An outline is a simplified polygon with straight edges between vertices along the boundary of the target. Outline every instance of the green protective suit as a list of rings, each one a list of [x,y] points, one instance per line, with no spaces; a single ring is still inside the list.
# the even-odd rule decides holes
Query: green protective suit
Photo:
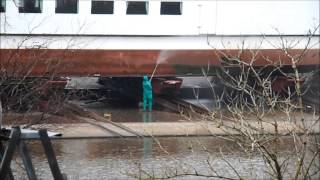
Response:
[[[150,81],[149,81],[147,76],[143,76],[143,110],[146,111],[147,105],[150,112],[151,111],[152,111],[153,98],[152,91],[152,86]]]

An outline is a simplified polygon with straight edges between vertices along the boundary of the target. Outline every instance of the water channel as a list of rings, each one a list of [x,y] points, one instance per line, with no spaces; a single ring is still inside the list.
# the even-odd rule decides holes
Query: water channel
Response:
[[[212,167],[219,175],[237,178],[230,165],[238,171],[240,175],[247,179],[271,179],[267,172],[268,168],[260,155],[254,153],[249,155],[244,153],[239,146],[232,142],[219,137],[166,137],[164,138],[115,138],[93,139],[75,139],[53,140],[53,144],[61,170],[68,175],[68,179],[76,180],[85,179],[133,179],[141,173],[140,169],[151,174],[153,173],[158,177],[165,177],[165,173],[180,172],[193,172],[194,169],[203,174],[212,175],[213,173],[208,164],[208,160]],[[32,158],[36,172],[40,179],[52,179],[51,173],[39,141],[28,141],[28,146],[31,152]],[[293,140],[289,137],[285,137],[281,139],[278,149],[283,160],[292,156]],[[14,174],[17,179],[27,179],[26,175],[19,165],[21,161],[17,155],[16,160],[12,162],[12,167]],[[208,179],[192,176],[183,176],[174,179]],[[287,171],[292,172],[295,163],[288,163]],[[286,176],[291,176],[290,173]]]

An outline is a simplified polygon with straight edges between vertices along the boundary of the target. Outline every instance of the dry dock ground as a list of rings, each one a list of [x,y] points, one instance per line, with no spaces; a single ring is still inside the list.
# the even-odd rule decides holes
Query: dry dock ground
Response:
[[[225,128],[219,128],[215,123],[207,122],[155,122],[151,123],[120,123],[121,125],[126,127],[144,136],[211,136],[209,135],[221,136],[233,134],[237,134],[237,132],[229,130]],[[107,123],[99,123],[111,130],[116,132],[119,134],[115,134],[107,130],[88,123],[78,123],[76,124],[68,124],[60,125],[59,129],[56,128],[57,125],[51,124],[46,125],[41,127],[46,127],[53,131],[57,130],[62,133],[64,138],[84,138],[89,137],[93,138],[98,137],[136,137],[136,135]],[[294,125],[286,123],[279,123],[279,133],[283,135],[287,135],[294,129],[299,128]],[[274,133],[274,129],[272,125],[268,124],[265,124],[265,129],[264,133]],[[313,132],[319,133],[319,124],[313,128]],[[259,127],[256,122],[252,122],[252,125]]]
[[[170,121],[143,122],[142,117],[140,122],[114,122],[109,118],[105,118],[98,113],[73,103],[71,103],[66,105],[61,115],[44,115],[40,113],[31,113],[27,115],[11,114],[6,114],[4,118],[5,120],[5,126],[10,126],[14,124],[19,124],[23,127],[27,127],[32,129],[47,128],[48,130],[61,133],[63,138],[85,138],[108,137],[127,137],[160,136],[208,136],[213,135],[217,136],[232,135],[240,134],[234,128],[242,128],[240,123],[236,123],[228,121],[217,122],[198,119],[184,119],[183,117],[176,119],[180,115],[175,113],[171,114],[167,112],[165,117],[171,116],[175,117],[175,121]],[[280,113],[277,116],[265,117],[262,122],[251,120],[246,121],[243,128],[246,128],[249,124],[251,133],[256,134],[271,134],[275,133],[274,123],[274,119],[277,118],[277,130],[279,134],[284,135],[290,134],[292,132],[299,133],[304,131],[301,123],[297,123],[296,119],[301,119],[298,114],[292,114],[292,119],[288,120],[286,116]],[[311,114],[304,114],[305,124],[305,129],[309,129],[309,133],[320,133],[320,128],[319,115]],[[148,117],[154,113],[159,113],[161,116],[161,112],[141,112],[141,110],[137,110],[137,112],[144,116]],[[39,123],[34,119],[44,119]],[[25,125],[30,123],[34,125]]]

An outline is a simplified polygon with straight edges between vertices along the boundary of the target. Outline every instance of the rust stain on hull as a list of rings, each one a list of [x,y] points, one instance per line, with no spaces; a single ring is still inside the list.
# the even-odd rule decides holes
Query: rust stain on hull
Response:
[[[0,49],[0,69],[10,75],[45,76],[49,74],[56,74],[62,76],[92,76],[96,74],[103,76],[140,76],[144,74],[151,74],[157,62],[159,56],[162,50],[76,50],[70,49],[66,50],[50,49]],[[225,64],[221,64],[221,58],[225,56],[232,57],[239,56],[242,61],[249,63],[254,56],[252,52],[256,51],[253,66],[262,66],[272,64],[279,64],[291,66],[291,61],[281,50],[269,49],[263,49],[261,50],[245,50],[239,55],[239,50],[163,50],[170,54],[166,57],[165,62],[161,64],[157,70],[156,76],[171,76],[182,75],[176,70],[175,66],[196,66],[219,66]],[[310,66],[319,65],[320,53],[320,49],[310,49],[303,55],[303,60],[298,63],[299,66]],[[293,49],[288,52],[293,56],[299,55],[304,51],[301,49]]]

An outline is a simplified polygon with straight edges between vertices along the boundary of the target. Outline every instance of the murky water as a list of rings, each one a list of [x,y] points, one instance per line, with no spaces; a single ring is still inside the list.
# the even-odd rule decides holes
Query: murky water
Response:
[[[250,154],[250,157],[240,149],[236,144],[218,137],[191,137],[193,138],[172,137],[155,139],[149,138],[138,139],[130,138],[100,139],[57,140],[52,141],[61,170],[68,175],[68,179],[133,179],[140,174],[145,175],[141,172],[147,172],[158,177],[165,177],[166,174],[171,174],[176,171],[180,173],[187,172],[193,173],[195,169],[199,173],[207,175],[213,175],[213,168],[220,176],[237,177],[231,166],[242,176],[249,179],[270,179],[266,171],[269,170],[261,156],[257,154]],[[42,179],[52,179],[50,171],[40,143],[37,141],[29,141],[28,146],[31,151],[33,162],[38,176]],[[284,159],[291,156],[292,152],[292,139],[288,138],[283,138],[280,143],[279,150]],[[21,168],[18,167],[16,162],[13,162],[12,168],[17,179],[24,179],[26,176]],[[175,179],[201,179],[200,177],[188,176],[184,176]],[[295,165],[290,162],[286,169],[290,172]],[[17,162],[21,161],[17,157]],[[207,163],[210,162],[211,167]]]

